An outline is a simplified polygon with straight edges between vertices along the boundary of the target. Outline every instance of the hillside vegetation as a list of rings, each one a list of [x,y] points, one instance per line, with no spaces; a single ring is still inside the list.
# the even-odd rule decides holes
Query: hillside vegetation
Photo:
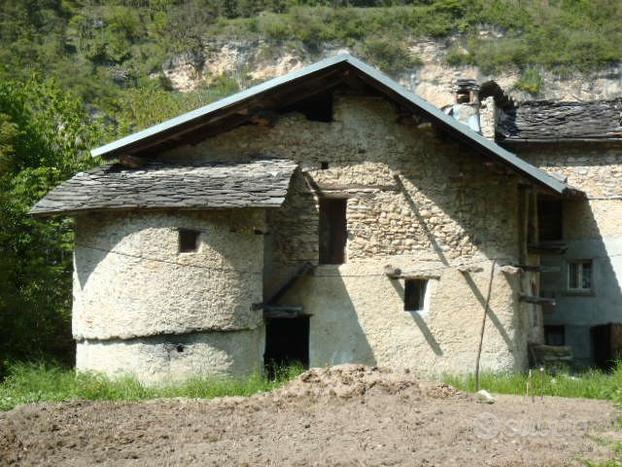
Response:
[[[537,89],[541,80],[537,69],[592,70],[622,59],[622,3],[618,0],[107,0],[2,0],[0,13],[0,241],[0,378],[5,364],[11,361],[47,357],[66,359],[72,349],[70,331],[72,229],[68,219],[45,222],[30,218],[26,212],[46,191],[74,173],[95,164],[88,154],[88,148],[199,106],[237,90],[239,82],[227,76],[211,76],[206,85],[190,93],[175,92],[162,70],[166,61],[182,53],[200,54],[208,42],[263,39],[269,47],[295,47],[312,56],[328,44],[347,47],[392,75],[417,66],[421,62],[406,45],[409,39],[459,37],[446,59],[451,64],[475,64],[490,72],[514,64],[524,72],[518,85],[527,90]],[[483,26],[496,32],[494,40],[480,34]]]
[[[567,70],[589,70],[620,60],[622,55],[622,2],[613,0],[132,0],[4,0],[0,20],[0,60],[9,76],[22,79],[33,72],[56,78],[62,86],[114,119],[122,133],[209,101],[235,90],[236,85],[224,78],[209,92],[203,88],[191,95],[173,94],[162,70],[162,63],[176,54],[201,50],[207,40],[266,39],[278,47],[285,43],[294,44],[312,53],[327,43],[343,44],[391,74],[417,65],[418,59],[405,47],[405,40],[423,37],[441,38],[457,34],[463,38],[462,45],[450,51],[447,60],[452,64],[469,63],[490,71],[514,64],[527,71],[534,66]],[[483,25],[497,29],[504,37],[492,39],[480,37],[478,30]],[[145,102],[151,103],[158,111],[145,107]],[[527,74],[527,85],[535,79]]]

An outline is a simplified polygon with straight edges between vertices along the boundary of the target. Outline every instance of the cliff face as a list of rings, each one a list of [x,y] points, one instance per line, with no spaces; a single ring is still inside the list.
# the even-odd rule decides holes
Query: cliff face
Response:
[[[453,103],[453,88],[457,78],[473,78],[482,83],[493,79],[516,101],[543,99],[562,101],[584,101],[622,97],[622,69],[619,64],[588,74],[578,72],[568,75],[562,75],[542,69],[537,71],[542,79],[538,94],[532,94],[515,87],[521,77],[521,70],[514,65],[500,72],[489,74],[474,66],[451,66],[446,61],[448,52],[462,41],[459,36],[441,40],[421,39],[406,40],[407,45],[412,54],[420,59],[421,65],[407,69],[392,77],[430,102],[440,107]],[[163,65],[164,74],[168,77],[174,89],[184,92],[190,91],[224,74],[233,77],[243,89],[258,81],[262,81],[297,69],[336,53],[347,52],[357,55],[356,50],[337,44],[326,44],[318,50],[310,51],[300,44],[277,44],[264,40],[230,41],[207,39],[199,52],[178,55]],[[482,30],[479,35],[489,35],[494,39],[495,32]]]

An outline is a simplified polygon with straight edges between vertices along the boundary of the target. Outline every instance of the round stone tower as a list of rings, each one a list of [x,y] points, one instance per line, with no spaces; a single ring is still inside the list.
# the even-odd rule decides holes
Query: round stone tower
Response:
[[[246,375],[260,369],[263,361],[264,335],[262,312],[263,231],[266,211],[259,209],[230,209],[203,211],[158,211],[90,213],[77,216],[75,232],[73,333],[77,343],[76,369],[97,371],[112,375],[131,374],[146,382],[177,380],[199,375]]]

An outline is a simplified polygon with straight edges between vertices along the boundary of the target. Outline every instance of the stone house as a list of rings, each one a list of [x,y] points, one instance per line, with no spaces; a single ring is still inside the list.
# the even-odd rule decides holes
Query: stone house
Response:
[[[571,347],[574,365],[607,368],[622,351],[622,225],[622,98],[608,101],[576,102],[533,101],[515,105],[506,100],[496,108],[496,140],[525,160],[555,176],[560,176],[575,188],[583,192],[582,196],[555,198],[541,196],[538,205],[541,244],[541,295],[553,299],[557,306],[544,308],[545,343],[556,346],[565,345]]]
[[[540,294],[541,264],[547,256],[539,241],[538,208],[542,201],[585,204],[585,194],[550,173],[535,151],[528,163],[486,137],[502,117],[503,98],[492,85],[482,89],[496,104],[474,119],[473,112],[480,109],[476,86],[460,85],[456,105],[444,113],[369,66],[348,55],[338,55],[93,150],[108,164],[75,176],[48,194],[31,211],[38,216],[66,215],[75,218],[73,334],[77,343],[77,368],[114,374],[131,373],[148,382],[212,374],[242,375],[262,369],[266,363],[297,360],[310,367],[355,362],[436,373],[474,372],[481,340],[481,368],[488,370],[521,370],[529,365],[529,349],[544,342],[543,307],[554,301]]]

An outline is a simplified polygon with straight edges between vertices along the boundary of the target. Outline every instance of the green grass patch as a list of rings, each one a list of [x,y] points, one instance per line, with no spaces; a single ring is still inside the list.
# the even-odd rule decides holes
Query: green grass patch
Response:
[[[296,365],[279,369],[274,378],[268,378],[258,373],[246,378],[192,378],[180,383],[151,386],[146,386],[133,377],[108,378],[100,374],[90,373],[76,373],[75,370],[47,364],[16,364],[9,367],[8,375],[0,385],[0,410],[5,411],[22,404],[48,401],[95,400],[139,401],[149,399],[182,397],[189,398],[209,399],[226,396],[247,396],[272,390],[281,386],[303,372],[303,367]]]
[[[611,374],[595,370],[591,370],[576,374],[572,374],[566,371],[553,372],[533,370],[531,378],[528,373],[484,373],[480,375],[480,388],[493,393],[517,395],[526,395],[529,390],[529,395],[541,396],[541,395],[573,398],[604,399],[622,403],[622,364],[618,364],[615,370]],[[447,375],[443,378],[444,382],[464,391],[475,392],[476,386],[475,375],[469,375],[463,376]]]
[[[533,95],[537,95],[540,91],[543,83],[543,79],[537,69],[533,68],[527,68],[522,74],[519,80],[515,85],[517,89],[525,91]]]

